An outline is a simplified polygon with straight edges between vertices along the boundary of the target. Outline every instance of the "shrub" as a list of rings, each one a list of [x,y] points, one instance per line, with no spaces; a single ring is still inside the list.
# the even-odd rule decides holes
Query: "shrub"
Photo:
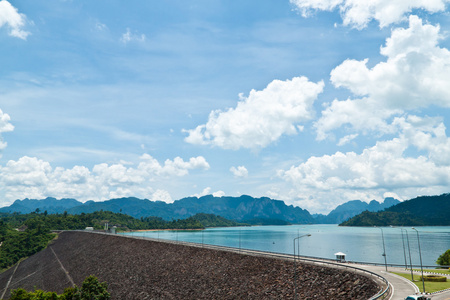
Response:
[[[54,292],[45,292],[41,290],[37,290],[33,292],[28,292],[21,288],[12,291],[10,300],[110,300],[110,294],[107,290],[107,284],[104,282],[100,283],[95,276],[91,275],[86,278],[83,283],[81,288],[77,287],[77,286],[65,289],[63,294],[58,295]]]
[[[27,292],[26,290],[19,288],[20,289],[13,290],[12,293],[10,300],[55,300],[62,299],[54,292],[45,292],[41,290],[37,290],[33,292]]]
[[[436,275],[424,275],[424,281],[437,282],[446,282],[447,280],[448,279],[444,276]],[[422,276],[421,277],[420,275],[419,280],[422,280]]]
[[[450,265],[450,249],[447,250],[447,251],[440,255],[436,262],[439,265],[446,265],[446,266]]]

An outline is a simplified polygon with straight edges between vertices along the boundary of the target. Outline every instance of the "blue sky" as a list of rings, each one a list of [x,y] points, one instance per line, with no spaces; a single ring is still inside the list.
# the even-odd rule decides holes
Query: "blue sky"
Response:
[[[276,0],[238,1],[212,0],[120,1],[0,0],[0,150],[0,206],[8,205],[17,199],[55,197],[98,201],[117,197],[132,196],[169,202],[191,195],[268,196],[316,212],[325,213],[348,200],[379,201],[390,195],[404,201],[415,196],[446,193],[450,184],[450,140],[447,135],[450,101],[450,58],[448,0],[384,1],[320,0]]]

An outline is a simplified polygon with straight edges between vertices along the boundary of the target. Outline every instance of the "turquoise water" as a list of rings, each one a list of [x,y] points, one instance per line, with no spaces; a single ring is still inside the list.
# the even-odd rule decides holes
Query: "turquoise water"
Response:
[[[384,264],[382,234],[380,228],[368,227],[340,227],[336,225],[294,225],[290,226],[260,226],[248,227],[214,228],[198,231],[150,231],[125,233],[129,235],[201,243],[282,253],[292,254],[294,250],[293,238],[310,233],[312,236],[299,238],[300,255],[333,259],[336,252],[345,252],[347,260],[352,261],[377,263]],[[420,245],[423,265],[434,266],[437,258],[448,249],[450,249],[450,226],[442,227],[415,227],[419,232]],[[410,260],[406,236],[404,236],[405,248],[403,248],[401,228],[382,227],[386,251],[387,264],[394,264],[405,265],[405,249],[408,266]],[[416,265],[420,265],[417,234],[411,227],[402,227],[407,230],[412,263]]]

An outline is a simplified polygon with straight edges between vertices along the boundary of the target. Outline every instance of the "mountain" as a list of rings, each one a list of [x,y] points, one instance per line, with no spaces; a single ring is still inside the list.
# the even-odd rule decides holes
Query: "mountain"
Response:
[[[315,222],[308,211],[291,205],[287,206],[283,201],[275,200],[265,197],[259,198],[255,198],[245,195],[238,197],[216,197],[209,195],[198,198],[194,197],[184,198],[173,203],[175,213],[181,217],[188,216],[201,212],[219,215],[228,219],[243,221],[254,219],[274,219],[286,221],[292,223],[297,223],[310,224]]]
[[[347,221],[339,225],[343,226],[387,226],[391,225],[396,226],[446,226],[450,225],[450,220],[448,217],[450,210],[450,194],[444,194],[436,196],[423,196],[402,202],[396,205],[379,212],[371,212],[367,211],[355,216]]]
[[[65,199],[58,200],[54,198],[49,197],[41,200],[30,199],[16,200],[11,206],[7,207],[0,208],[0,212],[19,212],[24,214],[34,212],[37,208],[42,212],[46,211],[51,214],[56,213],[62,213],[71,208],[84,204],[74,199],[63,198]]]
[[[126,214],[136,218],[152,216],[160,217],[166,220],[177,219],[184,219],[199,213],[214,214],[232,220],[244,222],[247,220],[257,220],[260,224],[265,220],[270,222],[283,223],[294,223],[309,224],[314,223],[314,220],[307,210],[292,206],[286,205],[283,201],[275,200],[265,197],[259,198],[255,198],[245,195],[238,197],[215,197],[211,195],[207,195],[199,198],[195,197],[189,197],[178,200],[170,204],[160,201],[152,201],[145,199],[139,199],[134,197],[113,199],[101,202],[88,201],[84,204],[72,199],[67,199],[57,200],[53,198],[49,198],[42,200],[18,200],[11,206],[0,209],[0,212],[15,212],[27,213],[32,212],[39,208],[41,212],[45,210],[49,213],[61,213],[66,211],[70,214],[74,214],[89,213],[102,210]]]
[[[326,224],[338,224],[351,218],[365,211],[369,211],[374,212],[379,211],[400,203],[400,201],[390,197],[387,197],[382,203],[373,200],[369,203],[364,202],[359,200],[353,200],[345,203],[338,206],[332,211],[327,215],[323,215],[319,214],[313,215],[313,217],[317,223]]]
[[[172,204],[168,204],[161,201],[151,201],[147,199],[140,199],[133,197],[126,198],[118,198],[100,202],[88,201],[84,205],[73,207],[66,211],[71,214],[90,213],[101,210],[114,212],[116,213],[120,212],[136,218],[152,216],[160,217],[166,220],[169,220],[180,217],[173,214]],[[192,216],[190,215],[185,217]]]

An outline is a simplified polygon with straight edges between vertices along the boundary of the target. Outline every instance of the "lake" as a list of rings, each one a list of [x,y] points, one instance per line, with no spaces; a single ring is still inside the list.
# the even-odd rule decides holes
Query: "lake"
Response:
[[[397,227],[383,227],[379,228],[371,227],[341,227],[329,224],[325,225],[260,226],[221,228],[210,228],[199,231],[151,231],[124,233],[130,235],[208,244],[290,254],[294,252],[293,238],[307,234],[312,234],[299,239],[300,255],[315,257],[334,259],[336,252],[345,252],[347,261],[366,262],[384,264],[382,230],[383,232],[387,263],[392,264],[405,265],[405,253],[408,265],[410,260],[409,251],[411,255],[413,265],[420,265],[419,246],[416,231],[408,227],[403,227],[404,231]],[[450,248],[450,226],[427,227],[416,227],[419,233],[420,247],[423,265],[434,266],[437,259],[440,255]],[[405,232],[407,232],[409,243],[409,250],[407,241]]]

